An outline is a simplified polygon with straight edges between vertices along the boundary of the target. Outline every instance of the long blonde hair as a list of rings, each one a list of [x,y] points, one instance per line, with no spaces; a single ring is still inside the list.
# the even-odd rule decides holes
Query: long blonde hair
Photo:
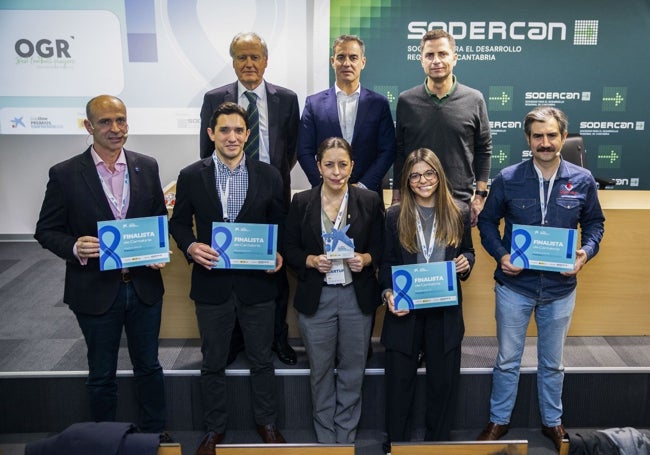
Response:
[[[440,161],[434,152],[426,148],[421,148],[413,151],[407,156],[402,170],[400,186],[401,192],[401,200],[398,221],[398,230],[400,243],[404,249],[411,253],[417,253],[420,249],[417,240],[416,218],[418,209],[414,194],[409,184],[409,177],[415,164],[419,162],[424,162],[437,172],[438,178],[438,186],[434,194],[434,208],[436,223],[435,239],[438,244],[448,246],[459,246],[463,235],[463,224],[461,211],[456,204],[448,187],[448,182]]]

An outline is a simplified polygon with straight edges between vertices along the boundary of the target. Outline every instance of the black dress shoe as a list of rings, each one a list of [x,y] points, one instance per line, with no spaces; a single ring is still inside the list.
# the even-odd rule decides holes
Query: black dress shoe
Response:
[[[553,442],[559,453],[563,440],[568,440],[568,435],[562,424],[553,427],[549,427],[542,425],[542,434]]]
[[[159,434],[159,443],[162,444],[171,444],[175,443],[175,442],[171,436],[167,431],[164,431]]]
[[[285,364],[290,365],[295,365],[297,362],[297,357],[296,353],[286,340],[273,342],[272,349],[277,355],[279,360]]]
[[[206,433],[196,451],[196,455],[215,455],[215,446],[223,441],[225,434],[223,433],[219,433],[212,431],[208,431],[210,432]]]
[[[494,441],[499,439],[507,433],[509,429],[509,425],[507,424],[502,425],[489,422],[485,429],[481,432],[477,438],[477,441]]]
[[[277,428],[275,424],[268,424],[266,425],[257,425],[257,432],[261,437],[264,443],[271,444],[282,444],[286,443],[285,439]]]

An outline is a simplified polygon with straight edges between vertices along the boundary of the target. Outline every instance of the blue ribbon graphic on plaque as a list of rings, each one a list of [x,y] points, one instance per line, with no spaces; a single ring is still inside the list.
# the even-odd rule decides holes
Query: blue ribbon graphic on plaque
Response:
[[[575,248],[575,246],[577,243],[577,239],[575,238],[576,232],[575,230],[571,229],[568,234],[568,239],[566,252],[566,256],[565,257],[570,260],[573,256]]]
[[[219,255],[219,260],[213,265],[214,269],[274,270],[276,264],[277,238],[277,225],[273,224],[213,222],[211,236],[211,246]]]
[[[512,251],[510,261],[513,265],[518,265],[514,262],[520,258],[524,268],[530,268],[529,260],[526,254],[526,252],[532,244],[532,238],[529,232],[523,229],[513,229],[512,234],[512,239],[511,243]],[[519,243],[521,241],[521,246]]]
[[[399,266],[392,266],[392,280],[394,295],[395,308],[399,310],[417,310],[421,308],[428,308],[458,305],[456,268],[453,260],[437,262],[410,264]]]
[[[510,260],[512,264],[529,269],[561,272],[571,270],[575,267],[575,254],[577,243],[577,230],[573,229],[512,224],[511,256]]]
[[[121,236],[120,232],[114,225],[104,225],[98,231],[98,236],[100,240],[100,244],[104,244],[103,252],[100,256],[100,270],[104,270],[107,269],[106,261],[113,260],[115,264],[115,269],[122,268],[122,262],[120,256],[115,251],[119,245]],[[112,236],[112,240],[109,245],[107,241],[107,236]]]
[[[447,288],[450,292],[455,290],[456,278],[455,270],[455,266],[453,262],[452,261],[448,261],[446,262],[447,274]]]
[[[219,255],[220,260],[223,260],[225,268],[231,268],[231,263],[229,255],[225,252],[232,242],[232,235],[231,231],[227,228],[223,226],[219,226],[214,228],[212,232],[214,249]],[[222,236],[223,242],[218,241]]]
[[[393,275],[393,285],[395,293],[394,304],[396,310],[400,309],[398,304],[402,301],[406,302],[407,309],[412,310],[415,308],[414,302],[408,293],[412,285],[413,279],[410,273],[405,270],[398,270]],[[400,285],[403,280],[404,284]]]
[[[168,229],[167,215],[99,221],[97,224],[100,247],[100,271],[134,267],[157,263],[164,263],[169,262]]]

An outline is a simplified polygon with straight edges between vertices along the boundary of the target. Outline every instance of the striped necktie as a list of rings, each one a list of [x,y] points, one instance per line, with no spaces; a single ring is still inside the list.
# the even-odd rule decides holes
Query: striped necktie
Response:
[[[259,149],[259,114],[257,106],[257,97],[255,93],[246,90],[245,95],[249,101],[249,105],[247,110],[250,129],[250,135],[245,145],[244,151],[249,158],[259,159],[258,155]]]

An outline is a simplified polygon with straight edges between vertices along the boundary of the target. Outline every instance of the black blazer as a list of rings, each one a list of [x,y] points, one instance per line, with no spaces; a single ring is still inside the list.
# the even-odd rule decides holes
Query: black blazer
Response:
[[[268,106],[269,143],[270,164],[280,171],[283,181],[284,197],[288,208],[291,195],[290,172],[296,161],[296,150],[299,122],[299,109],[297,95],[291,90],[265,82]],[[214,143],[210,139],[207,133],[210,119],[215,109],[224,102],[228,101],[238,103],[238,83],[236,82],[209,91],[205,94],[200,113],[201,120],[200,133],[200,157],[205,158],[211,156],[214,150]]]
[[[115,219],[102,187],[89,147],[85,152],[52,167],[49,172],[49,179],[34,236],[43,247],[66,260],[64,300],[73,311],[84,314],[98,315],[106,312],[118,294],[121,270],[99,271],[99,259],[90,259],[83,267],[73,253],[73,247],[78,237],[86,235],[97,237],[97,222]],[[130,200],[126,218],[167,215],[157,163],[153,158],[124,149],[130,181]],[[164,291],[160,271],[145,267],[129,267],[137,296],[146,304],[151,305],[161,301]]]
[[[177,181],[175,206],[169,225],[170,232],[182,252],[186,253],[189,246],[195,241],[211,245],[212,222],[223,221],[223,212],[216,186],[214,160],[210,157],[194,163],[181,170]],[[277,292],[275,276],[262,270],[207,270],[201,266],[194,266],[192,270],[190,298],[198,302],[216,304],[225,303],[232,290],[243,303],[252,304],[275,299]],[[282,192],[282,182],[279,172],[268,164],[254,160],[246,160],[249,178],[248,191],[243,205],[235,221],[245,223],[277,224],[279,228],[278,243],[278,251],[281,252],[283,224],[286,213]],[[196,236],[192,227],[196,225]],[[192,261],[188,254],[187,261]]]
[[[306,268],[306,259],[308,255],[319,255],[324,253],[324,248],[321,229],[321,185],[294,195],[287,220],[285,236],[285,257],[288,264],[296,271],[298,282],[293,306],[299,312],[310,315],[317,311],[325,275],[312,268]],[[347,222],[350,226],[347,235],[354,240],[356,252],[369,253],[372,257],[372,263],[357,274],[353,272],[353,283],[358,303],[362,311],[367,314],[374,312],[380,301],[378,285],[375,272],[381,260],[381,249],[383,233],[383,203],[375,192],[350,186],[347,214]]]
[[[392,289],[392,276],[391,267],[395,265],[415,264],[417,260],[417,254],[407,252],[400,244],[398,234],[397,223],[400,205],[395,205],[388,209],[386,217],[386,230],[383,259],[379,271],[379,279],[382,290]],[[393,349],[408,354],[412,354],[413,346],[413,336],[415,324],[415,311],[430,311],[427,309],[412,311],[403,317],[398,317],[387,311],[385,315],[381,341],[387,349]],[[444,343],[446,352],[459,346],[464,334],[464,323],[462,313],[462,289],[459,280],[465,280],[469,277],[469,273],[460,278],[457,274],[457,284],[459,305],[443,307],[434,311],[444,311]],[[475,261],[475,257],[472,240],[469,208],[465,203],[457,201],[458,206],[462,207],[464,230],[461,244],[458,248],[446,247],[445,260],[449,261],[462,254],[468,259],[470,266],[470,274]]]

